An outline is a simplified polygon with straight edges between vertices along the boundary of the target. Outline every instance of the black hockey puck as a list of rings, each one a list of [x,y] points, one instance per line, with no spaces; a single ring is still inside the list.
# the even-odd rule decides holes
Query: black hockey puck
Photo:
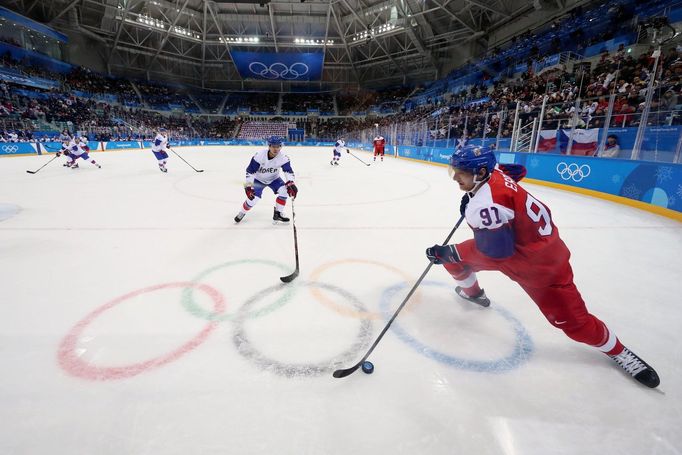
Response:
[[[374,366],[372,362],[368,361],[364,361],[362,365],[362,371],[367,374],[372,374],[374,370]]]

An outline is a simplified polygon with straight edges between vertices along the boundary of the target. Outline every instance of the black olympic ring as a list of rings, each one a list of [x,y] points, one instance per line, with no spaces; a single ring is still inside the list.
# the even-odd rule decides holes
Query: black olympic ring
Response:
[[[289,377],[318,376],[330,373],[340,366],[354,360],[359,352],[367,348],[372,340],[372,322],[368,319],[362,319],[356,340],[349,349],[335,356],[331,360],[310,364],[288,364],[274,360],[259,352],[249,341],[245,326],[245,322],[251,313],[250,308],[257,302],[271,293],[281,290],[281,286],[277,284],[266,289],[255,295],[242,305],[233,320],[235,325],[233,337],[233,342],[238,352],[264,370],[272,372],[282,376]],[[344,297],[352,303],[358,311],[366,312],[367,310],[359,299],[344,289],[326,283],[302,281],[298,285],[322,288]]]
[[[294,63],[289,66],[280,62],[276,62],[268,66],[262,62],[251,62],[248,67],[250,72],[255,75],[267,79],[287,79],[291,80],[299,78],[305,75],[309,72],[309,67],[305,63],[299,62]]]

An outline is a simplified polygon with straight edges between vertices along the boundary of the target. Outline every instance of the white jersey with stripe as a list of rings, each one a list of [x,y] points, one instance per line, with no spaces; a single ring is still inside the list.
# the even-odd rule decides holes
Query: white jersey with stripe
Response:
[[[159,133],[160,134],[157,134],[152,145],[152,151],[155,152],[169,151],[168,148],[168,137]]]
[[[338,152],[339,153],[343,152],[346,148],[346,146],[345,141],[341,140],[340,140],[335,143],[334,151]]]
[[[258,152],[253,156],[246,170],[246,180],[247,184],[252,185],[256,179],[261,183],[268,184],[280,177],[280,168],[285,175],[285,181],[294,181],[295,177],[293,170],[291,167],[289,157],[280,151],[273,159],[269,159],[268,154],[268,148]]]
[[[81,142],[74,139],[73,139],[69,142],[68,149],[69,153],[74,156],[79,156],[87,152],[87,150],[82,146],[87,145]]]

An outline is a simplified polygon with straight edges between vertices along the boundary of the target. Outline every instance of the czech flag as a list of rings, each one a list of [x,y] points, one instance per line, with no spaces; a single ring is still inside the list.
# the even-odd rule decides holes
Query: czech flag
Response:
[[[599,128],[593,128],[591,129],[575,129],[573,133],[573,144],[571,148],[571,155],[582,156],[595,156],[598,146],[598,138]],[[560,130],[561,153],[566,153],[568,149],[568,144],[571,132],[571,129]]]
[[[537,151],[540,152],[551,152],[555,151],[557,144],[557,130],[541,130],[538,142]]]

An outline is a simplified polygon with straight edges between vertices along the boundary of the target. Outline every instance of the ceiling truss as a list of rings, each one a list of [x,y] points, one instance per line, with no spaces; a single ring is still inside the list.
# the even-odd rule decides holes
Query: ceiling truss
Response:
[[[57,29],[86,31],[106,44],[105,65],[108,72],[153,79],[169,77],[193,85],[210,88],[268,84],[273,82],[243,81],[231,57],[231,50],[279,52],[322,52],[324,61],[323,77],[319,85],[344,86],[395,85],[412,81],[438,79],[444,58],[450,50],[484,36],[490,25],[510,18],[527,8],[529,2],[522,0],[280,0],[261,3],[235,3],[207,0],[6,0],[1,3],[29,17],[54,25]],[[314,45],[301,45],[296,40],[320,40]],[[235,41],[258,36],[259,42]]]

